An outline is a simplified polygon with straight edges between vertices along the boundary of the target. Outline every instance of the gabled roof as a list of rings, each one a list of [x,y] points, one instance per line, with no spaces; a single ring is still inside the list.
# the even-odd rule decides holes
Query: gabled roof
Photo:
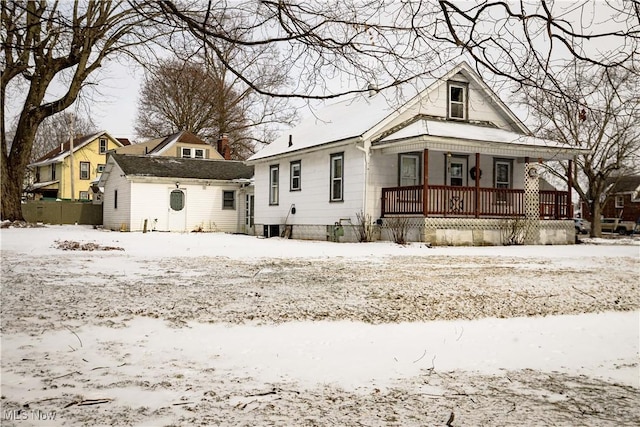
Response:
[[[415,107],[422,102],[428,102],[427,95],[437,87],[458,74],[475,83],[493,103],[514,130],[525,135],[531,135],[529,130],[486,84],[478,74],[464,61],[453,67],[443,76],[430,82],[424,90],[416,95],[413,87],[396,88],[377,92],[373,95],[361,93],[317,111],[313,116],[307,118],[294,128],[285,132],[282,136],[253,155],[247,160],[252,161],[341,141],[354,140],[371,136],[403,112]],[[404,95],[413,96],[408,102],[402,102]],[[394,90],[404,92],[403,94],[394,93]]]
[[[123,149],[117,150],[118,153],[127,154],[140,154],[157,155],[169,149],[179,142],[188,144],[209,146],[210,148],[212,146],[195,135],[188,131],[181,131],[176,133],[147,141],[141,143],[133,144]]]
[[[632,175],[628,176],[615,177],[609,178],[606,183],[606,192],[611,194],[628,193],[640,192],[640,175]]]
[[[62,161],[66,157],[70,154],[71,143],[68,141],[61,146],[57,147],[44,155],[28,166],[39,166]],[[119,145],[123,145],[123,142],[118,139],[114,138],[105,131],[96,132],[96,133],[73,139],[73,151],[75,152],[91,142],[104,135]]]
[[[239,161],[178,158],[159,156],[153,157],[112,153],[109,158],[117,163],[125,175],[132,177],[151,177],[185,179],[232,180],[253,178],[254,168]]]

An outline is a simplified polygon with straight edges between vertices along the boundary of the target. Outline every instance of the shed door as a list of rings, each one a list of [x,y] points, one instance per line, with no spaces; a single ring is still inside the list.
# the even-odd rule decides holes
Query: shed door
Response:
[[[186,231],[186,190],[182,189],[172,189],[169,193],[168,220],[168,227],[169,231]]]

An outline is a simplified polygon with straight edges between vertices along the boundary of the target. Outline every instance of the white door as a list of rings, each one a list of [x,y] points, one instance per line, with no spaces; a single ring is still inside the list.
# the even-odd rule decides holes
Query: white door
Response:
[[[447,185],[456,187],[467,186],[467,157],[448,157],[447,176]]]
[[[186,189],[172,189],[169,193],[168,220],[168,227],[169,231],[186,231]]]
[[[419,175],[420,171],[420,156],[413,154],[400,154],[400,186],[412,186],[419,185],[421,180]]]
[[[245,194],[245,233],[249,235],[254,235],[254,194]]]

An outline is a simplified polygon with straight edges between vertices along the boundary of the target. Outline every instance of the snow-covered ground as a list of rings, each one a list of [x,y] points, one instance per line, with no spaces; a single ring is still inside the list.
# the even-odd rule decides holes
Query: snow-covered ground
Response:
[[[565,246],[458,247],[399,246],[391,243],[345,244],[274,239],[222,234],[118,233],[77,226],[52,226],[43,228],[10,228],[0,230],[2,254],[1,326],[2,330],[1,425],[445,425],[453,413],[453,425],[640,425],[639,343],[640,339],[640,240],[590,240],[588,244]]]

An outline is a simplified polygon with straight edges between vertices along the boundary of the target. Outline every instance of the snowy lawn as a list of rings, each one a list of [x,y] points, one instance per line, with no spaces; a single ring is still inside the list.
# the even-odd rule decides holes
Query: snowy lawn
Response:
[[[455,247],[398,246],[391,243],[339,244],[216,234],[121,233],[76,226],[0,230],[2,250],[2,425],[417,425],[445,425],[453,413],[453,425],[640,425],[639,342],[640,338],[639,239],[599,240],[573,246]]]

